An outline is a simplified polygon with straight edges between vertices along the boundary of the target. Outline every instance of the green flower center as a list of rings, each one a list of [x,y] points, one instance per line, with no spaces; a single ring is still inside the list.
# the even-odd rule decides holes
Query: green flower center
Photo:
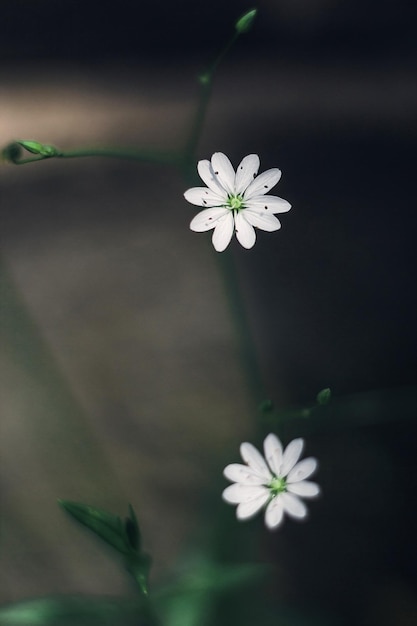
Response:
[[[287,490],[286,483],[286,479],[284,478],[277,477],[275,476],[271,481],[268,486],[271,492],[274,497],[281,493],[285,492]]]
[[[234,210],[238,211],[244,207],[244,201],[241,195],[232,195],[228,197],[227,205],[226,206],[233,210]]]

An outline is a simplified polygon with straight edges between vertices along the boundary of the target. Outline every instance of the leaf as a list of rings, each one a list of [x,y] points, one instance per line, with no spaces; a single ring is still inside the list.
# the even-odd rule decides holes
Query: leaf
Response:
[[[140,552],[141,548],[141,535],[136,515],[134,510],[131,504],[128,505],[130,516],[125,519],[125,529],[128,540],[130,544],[134,550]]]
[[[103,510],[84,504],[62,500],[58,500],[59,504],[63,508],[79,522],[86,526],[102,539],[122,553],[128,555],[132,550],[126,532],[120,517],[114,515]]]

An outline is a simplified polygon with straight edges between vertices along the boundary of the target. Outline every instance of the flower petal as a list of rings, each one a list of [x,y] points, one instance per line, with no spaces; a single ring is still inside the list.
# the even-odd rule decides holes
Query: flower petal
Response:
[[[280,525],[283,519],[284,512],[284,508],[281,497],[277,496],[271,500],[266,509],[265,516],[265,523],[267,527],[271,529],[275,528]]]
[[[282,500],[283,507],[285,512],[291,516],[297,518],[304,518],[307,514],[307,508],[303,502],[296,496],[291,493],[285,492],[279,496]]]
[[[221,185],[225,188],[228,193],[234,194],[235,173],[232,165],[230,161],[226,155],[220,152],[216,152],[212,156],[211,162],[214,174],[218,179]]]
[[[258,474],[246,465],[235,463],[237,464],[231,464],[226,467],[223,472],[224,476],[228,479],[235,482],[245,485],[261,485],[265,484],[266,480],[264,476]]]
[[[287,478],[287,482],[290,483],[298,482],[307,478],[316,470],[318,463],[316,459],[312,457],[310,457],[301,461],[294,466],[288,474]]]
[[[251,197],[267,194],[269,190],[277,184],[281,177],[281,171],[277,168],[273,168],[264,172],[255,178],[245,191],[244,196],[245,200],[249,200]]]
[[[264,450],[265,458],[271,469],[273,473],[277,476],[279,476],[282,459],[282,452],[283,450],[282,445],[278,437],[274,434],[270,433],[264,440]]]
[[[273,214],[280,213],[288,212],[291,208],[291,204],[284,199],[276,196],[266,195],[261,195],[252,197],[245,203],[248,208],[261,209]]]
[[[269,492],[267,489],[266,492],[254,499],[247,502],[242,502],[237,506],[236,514],[238,519],[246,519],[251,517],[257,513],[264,505],[268,501],[269,497]]]
[[[223,197],[225,202],[227,199],[227,193],[226,189],[222,186],[217,176],[215,176],[213,168],[209,160],[200,160],[197,166],[198,172],[201,178],[207,186],[211,190],[215,193]]]
[[[290,492],[295,494],[299,496],[308,498],[317,496],[320,492],[320,486],[314,482],[310,481],[301,481],[299,482],[287,484],[287,490]]]
[[[239,242],[244,248],[249,249],[253,247],[255,243],[256,239],[256,234],[254,229],[252,225],[246,220],[244,214],[244,210],[237,213],[235,220],[235,224],[236,236]]]
[[[259,475],[265,477],[269,481],[272,477],[271,473],[267,466],[266,462],[258,450],[250,443],[245,442],[240,445],[240,452],[243,459],[249,466],[251,469]]]
[[[283,459],[281,469],[281,476],[285,477],[296,464],[301,454],[303,449],[304,443],[303,439],[299,438],[290,442],[286,448],[283,454]]]
[[[214,207],[212,208],[206,209],[198,213],[193,219],[190,224],[190,229],[196,232],[204,232],[218,226],[220,220],[230,212],[229,210],[222,207]]]
[[[251,183],[252,183],[258,172],[260,164],[259,156],[255,154],[251,154],[243,158],[237,169],[235,179],[235,186],[234,184],[236,194],[242,194],[249,185]]]
[[[219,207],[225,204],[225,199],[220,195],[214,192],[206,187],[195,187],[187,190],[184,194],[185,199],[192,204],[199,206],[211,207],[215,206]]]
[[[213,233],[212,240],[213,245],[216,251],[220,252],[224,251],[230,242],[233,234],[234,226],[234,222],[233,213],[230,209],[226,209],[226,214],[217,221],[216,227]]]
[[[236,483],[225,488],[222,495],[223,499],[228,502],[234,504],[244,503],[249,502],[265,495],[269,496],[269,492],[266,487],[258,486],[247,486]]]
[[[249,223],[253,226],[265,231],[272,232],[280,229],[281,225],[279,221],[272,213],[268,213],[264,211],[258,211],[247,208],[244,211],[244,216]]]

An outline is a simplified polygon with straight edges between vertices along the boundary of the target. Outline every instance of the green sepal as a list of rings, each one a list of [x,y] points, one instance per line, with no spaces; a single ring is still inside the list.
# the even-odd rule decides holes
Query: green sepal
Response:
[[[251,28],[257,13],[257,9],[252,9],[243,15],[236,21],[235,26],[236,29],[239,34],[243,34],[248,32]]]
[[[330,388],[325,388],[318,393],[316,397],[316,400],[319,405],[326,405],[330,402],[331,398],[331,392]]]
[[[38,155],[45,157],[52,157],[56,156],[60,153],[54,146],[40,143],[36,141],[19,140],[17,143],[18,144],[29,152],[33,154]]]
[[[80,503],[63,500],[59,500],[58,503],[79,522],[86,526],[102,539],[122,553],[127,555],[132,549],[129,539],[122,521],[119,517],[100,509]]]

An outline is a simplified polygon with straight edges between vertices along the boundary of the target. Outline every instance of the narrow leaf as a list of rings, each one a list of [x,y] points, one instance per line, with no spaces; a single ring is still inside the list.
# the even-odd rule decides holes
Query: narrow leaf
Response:
[[[122,521],[119,517],[97,508],[92,507],[85,504],[62,500],[59,500],[59,504],[80,523],[86,526],[102,539],[124,554],[128,554],[131,550]]]

